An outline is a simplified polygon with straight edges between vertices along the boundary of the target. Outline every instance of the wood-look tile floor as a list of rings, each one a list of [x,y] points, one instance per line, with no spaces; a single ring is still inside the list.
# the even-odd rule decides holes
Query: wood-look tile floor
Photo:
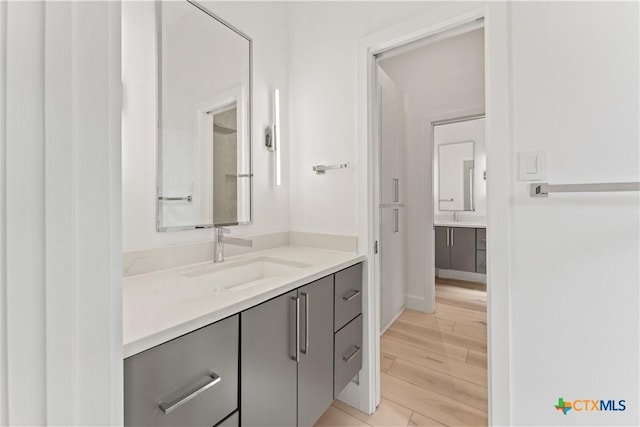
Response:
[[[436,278],[436,313],[428,314],[406,309],[381,338],[381,402],[374,415],[367,415],[336,400],[317,423],[315,427],[360,426],[486,426],[488,421],[487,414],[487,387],[486,292],[483,284]]]

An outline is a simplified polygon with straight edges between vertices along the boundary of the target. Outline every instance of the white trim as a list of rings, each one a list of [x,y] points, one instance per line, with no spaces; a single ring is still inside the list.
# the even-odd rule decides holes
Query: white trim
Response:
[[[436,269],[436,276],[440,278],[447,279],[452,279],[456,280],[469,281],[486,284],[487,282],[486,274],[471,272],[454,270],[446,269]]]
[[[406,308],[409,309],[423,312],[428,313],[433,313],[435,310],[432,304],[428,304],[426,297],[419,297],[411,295],[406,295]]]
[[[487,123],[487,141],[491,141],[491,150],[487,150],[488,163],[492,164],[492,189],[488,202],[488,215],[494,215],[487,225],[493,228],[491,235],[492,244],[488,248],[488,266],[492,288],[488,302],[489,330],[489,425],[510,425],[510,400],[509,294],[508,225],[511,217],[508,199],[510,182],[509,169],[509,113],[510,75],[508,53],[507,5],[503,3],[455,3],[435,10],[428,15],[422,16],[362,39],[358,46],[357,70],[358,96],[358,185],[368,191],[359,193],[359,239],[361,252],[368,255],[366,309],[373,307],[375,313],[365,312],[365,346],[372,354],[366,354],[363,369],[364,374],[361,379],[360,410],[371,413],[380,400],[379,361],[380,343],[375,320],[379,318],[379,280],[376,273],[378,258],[373,252],[372,242],[378,237],[375,230],[378,223],[376,215],[376,154],[371,147],[376,145],[372,139],[377,121],[372,111],[375,89],[373,55],[452,28],[479,18],[485,17],[485,51]]]
[[[508,10],[511,6],[507,3],[493,2],[488,5],[485,21],[485,88],[487,169],[490,173],[487,189],[487,270],[488,292],[487,298],[488,330],[488,401],[490,425],[511,425],[511,357],[510,336],[511,332],[510,269],[511,250],[510,231],[512,227],[513,213],[511,199],[513,181],[511,167],[511,119],[512,73],[510,61],[510,38]]]
[[[406,309],[408,307],[405,305],[403,305],[398,312],[394,314],[389,322],[380,329],[379,335],[382,336],[386,331],[400,316]]]
[[[2,152],[1,228],[3,243],[0,261],[4,305],[0,318],[7,336],[2,336],[2,348],[0,422],[4,425],[121,425],[123,421],[122,344],[121,164],[120,141],[121,102],[120,29],[120,2],[20,3],[0,4],[3,25],[11,14],[11,27],[0,31],[2,40],[0,81],[2,96],[0,115]]]
[[[0,426],[8,425],[7,400],[7,357],[6,292],[7,283],[6,278],[6,129],[5,116],[6,94],[6,72],[7,16],[7,2],[0,2]]]
[[[46,318],[46,394],[47,422],[54,425],[69,425],[73,423],[77,402],[74,392],[77,362],[75,325],[77,321],[75,308],[76,298],[75,255],[76,249],[76,205],[77,195],[75,189],[76,162],[75,153],[77,142],[74,138],[74,107],[72,74],[75,67],[75,51],[69,47],[73,38],[72,3],[52,3],[47,6],[45,12],[45,22],[58,22],[59,26],[45,26],[45,36],[46,40],[44,77],[45,81],[44,128],[45,142],[45,252],[46,284],[45,290]]]

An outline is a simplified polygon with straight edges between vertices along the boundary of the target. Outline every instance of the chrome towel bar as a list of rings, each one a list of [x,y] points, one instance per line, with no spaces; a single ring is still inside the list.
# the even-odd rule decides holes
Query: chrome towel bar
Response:
[[[343,164],[329,165],[317,165],[313,166],[313,171],[317,174],[324,174],[326,170],[333,169],[341,169],[350,167],[349,163],[341,163]]]
[[[183,197],[179,196],[173,197],[163,196],[159,196],[158,199],[162,201],[181,201],[192,202],[193,197],[190,193],[190,195],[184,196]]]
[[[548,197],[548,193],[581,192],[609,192],[632,191],[640,191],[640,182],[624,182],[622,183],[602,183],[580,184],[565,184],[553,185],[546,183],[540,183],[530,184],[530,193],[531,197]]]

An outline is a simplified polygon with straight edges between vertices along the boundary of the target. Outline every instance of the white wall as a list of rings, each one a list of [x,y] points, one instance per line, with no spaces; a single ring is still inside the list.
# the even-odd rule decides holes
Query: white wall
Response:
[[[512,263],[512,422],[517,425],[639,425],[639,320],[640,201],[638,193],[551,194],[548,198],[531,199],[528,182],[517,182],[517,170],[514,166],[513,221],[511,225]],[[541,150],[547,153],[546,181],[553,183],[640,181],[639,84],[639,3],[550,3],[524,2],[511,4],[511,58],[513,93],[513,165],[520,151]],[[560,396],[569,401],[576,399],[626,399],[626,412],[571,412],[565,416],[552,408]]]
[[[357,50],[359,41],[364,37],[441,6],[436,2],[294,2],[290,6],[291,40],[291,133],[291,228],[295,231],[353,235],[358,235],[357,212],[358,193],[367,191],[357,185],[358,160],[357,155]],[[353,168],[327,172],[324,176],[312,173],[313,164],[335,164],[349,161]]]
[[[435,298],[433,286],[425,278],[435,277],[433,232],[434,206],[432,194],[433,174],[433,135],[431,121],[484,112],[484,31],[479,29],[382,60],[380,65],[403,91],[405,96],[407,148],[406,153],[407,177],[407,219],[409,232],[407,238],[407,304],[410,308],[431,312],[435,309]],[[461,214],[460,219],[480,215],[466,212]]]
[[[288,28],[287,23],[288,9],[286,3],[268,2],[200,2],[207,8],[243,31],[253,39],[253,165],[254,221],[253,225],[233,227],[233,235],[250,235],[289,231],[289,123]],[[154,2],[123,2],[122,11],[123,43],[123,81],[124,85],[123,132],[123,250],[129,251],[210,240],[214,237],[212,229],[162,233],[156,231],[156,141],[155,118],[156,80]],[[282,186],[277,188],[274,184],[273,154],[264,148],[264,128],[271,123],[272,92],[276,87],[281,90]]]

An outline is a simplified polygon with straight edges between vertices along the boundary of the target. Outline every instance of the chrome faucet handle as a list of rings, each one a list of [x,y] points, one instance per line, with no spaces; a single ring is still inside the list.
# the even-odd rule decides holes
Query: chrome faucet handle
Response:
[[[219,234],[228,234],[232,231],[230,229],[222,227],[215,227],[216,232]]]

